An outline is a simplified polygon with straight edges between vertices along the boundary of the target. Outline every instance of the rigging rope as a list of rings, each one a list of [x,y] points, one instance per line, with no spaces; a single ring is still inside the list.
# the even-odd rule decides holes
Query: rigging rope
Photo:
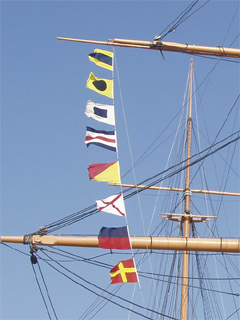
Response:
[[[209,2],[211,0],[208,0],[202,5],[193,12],[190,15],[190,13],[193,8],[198,2],[200,0],[194,0],[184,11],[165,28],[160,34],[155,37],[155,40],[161,39],[161,40],[169,34],[169,33],[174,32],[176,31],[177,27],[185,21]],[[171,24],[172,26],[167,32],[166,30],[170,27]],[[166,31],[166,34],[165,32],[162,36],[162,33]]]
[[[199,277],[200,287],[203,304],[204,315],[205,319],[212,319],[212,315],[209,303],[209,300],[207,295],[205,291],[206,288],[203,275],[204,275],[203,270],[198,252],[195,252],[196,259],[197,265],[197,269]],[[196,237],[195,230],[195,225],[193,222],[192,227],[192,231],[193,237]],[[204,268],[205,270],[205,265]]]
[[[96,299],[82,315],[78,320],[85,320],[87,316],[94,312],[90,319],[91,319],[98,313],[107,305],[108,301],[108,300],[102,298],[102,294],[96,298]],[[119,291],[121,287],[121,285],[113,290],[112,291],[112,296],[108,295],[109,299],[112,299],[115,293]],[[108,289],[110,285],[106,288]],[[95,309],[98,307],[98,310]]]
[[[118,78],[119,90],[121,103],[124,120],[125,128],[127,136],[129,150],[131,161],[131,163],[135,185],[137,182],[136,173],[135,173],[133,157],[131,145],[129,132],[126,119],[126,115],[123,101],[122,92],[120,82],[120,78],[118,69],[117,64],[116,55],[115,55],[117,78]],[[142,211],[141,204],[139,197],[138,196],[138,201],[141,217],[143,229],[144,235],[146,235],[144,220]]]
[[[50,303],[52,307],[52,309],[57,320],[58,319],[56,313],[51,301],[50,296],[49,296],[45,281],[43,277],[42,273],[37,260],[36,256],[32,254],[31,257],[31,263],[32,267],[35,277],[39,290],[43,300],[45,306],[50,320],[52,320],[48,307],[48,306],[44,297],[44,295],[40,285],[40,281],[39,283],[37,275],[34,265],[37,264],[38,264],[39,269],[44,285],[47,292]]]
[[[43,234],[49,233],[64,227],[72,224],[86,218],[100,212],[95,208],[95,204],[89,207],[72,214],[56,221],[45,226],[42,230],[46,230]],[[148,189],[149,187],[157,184],[164,180],[169,178],[173,176],[186,169],[188,165],[183,166],[173,171],[172,170],[187,162],[184,160],[177,164],[170,167],[164,171],[160,172],[155,175],[140,182],[140,184],[143,184],[152,180],[153,181],[147,185],[145,188],[128,193],[132,188],[123,191],[123,193],[127,193],[124,197],[125,200],[143,191]],[[240,130],[225,138],[220,141],[213,144],[209,147],[190,157],[191,160],[203,153],[207,151],[208,153],[191,162],[190,166],[197,164],[211,155],[219,151],[229,145],[239,140],[240,136],[238,136],[235,138],[215,149],[210,152],[208,151],[210,150],[215,147],[219,144],[232,137],[237,134],[239,134]],[[171,171],[167,175],[156,180],[153,180],[154,179],[164,174]],[[37,231],[31,234],[39,234],[39,231]],[[86,211],[90,209],[93,210]]]
[[[84,282],[103,292],[112,296],[112,293],[105,289],[103,289],[99,286],[94,284],[75,273],[65,267],[58,262],[53,260],[52,262],[53,262],[63,269],[77,278],[78,278]],[[73,282],[77,284],[91,292],[99,296],[99,294],[93,290],[80,283],[61,271],[47,261],[45,260],[46,263],[55,270],[63,275],[69,279]],[[124,302],[131,303],[132,305],[141,309],[147,310],[153,312],[158,315],[162,314],[154,310],[151,310],[140,305],[136,303],[131,302],[128,300],[115,294],[114,293],[113,297],[119,299]],[[102,298],[118,306],[127,310],[132,310],[130,311],[140,316],[145,317],[145,319],[153,319],[145,316],[147,315],[144,315],[135,310],[129,309],[128,307],[124,307],[124,306],[103,296],[102,297]],[[177,319],[166,315],[164,316],[170,319],[177,320]],[[42,252],[50,259],[51,259],[48,254],[45,253],[47,252]]]
[[[84,262],[99,266],[107,269],[112,268],[112,265],[95,260],[95,259],[112,254],[108,252],[104,254],[89,258],[85,258],[83,257],[58,248],[47,249],[40,247],[36,248],[43,253],[46,251],[49,254],[54,254],[65,257],[69,257],[70,261]],[[188,277],[188,279],[193,280],[197,280],[226,281],[230,281],[234,282],[239,288],[240,286],[239,282],[240,278],[238,277],[234,277],[225,267],[225,269],[228,274],[227,278],[223,277],[219,277],[215,278],[209,276],[207,277]],[[168,274],[145,272],[147,271],[140,271],[139,274],[140,277],[149,278],[153,279],[152,276],[157,277],[166,277]],[[29,257],[29,255],[24,252],[10,246],[10,245],[4,243],[0,243],[10,249],[11,249]],[[43,259],[39,254],[37,261],[41,260],[46,263],[49,261],[54,262],[60,262],[55,260],[47,255],[49,259]],[[199,253],[199,256],[211,255],[214,256],[223,256],[222,253],[213,253],[211,254]],[[222,293],[234,296],[240,297],[240,293],[225,292],[221,291]],[[166,255],[166,253],[160,253],[154,250],[150,252],[147,249],[146,254],[150,254],[154,253],[155,254]],[[228,253],[224,253],[224,256],[227,257],[235,256],[237,254]],[[182,279],[182,275],[172,275],[171,278]],[[235,270],[240,277],[240,274],[237,266],[235,266]],[[154,278],[154,280],[158,281],[169,282],[165,280],[159,280],[158,278]],[[209,291],[214,291],[219,293],[219,291],[211,289],[205,289]],[[169,254],[174,256],[174,253]],[[175,281],[171,283],[176,284]],[[64,262],[69,262],[68,260]]]
[[[129,132],[127,124],[125,110],[123,100],[122,92],[121,88],[120,77],[117,64],[116,53],[115,56],[115,62],[117,75],[118,81],[120,98],[121,104],[124,120],[125,128],[127,136],[128,145],[130,156],[132,166],[133,170],[133,175],[135,183],[137,182],[136,175],[134,165],[133,157],[130,139]],[[145,225],[144,220],[142,208],[140,200],[138,193],[137,195],[138,203],[139,207],[142,224],[144,235],[146,235]],[[132,302],[134,298],[134,296],[136,286],[134,286],[134,289],[132,297]],[[145,302],[142,294],[142,302],[144,306],[145,304]],[[140,281],[138,284],[141,292],[141,286]],[[134,254],[132,249],[131,248],[132,256],[133,258],[134,256]],[[150,267],[152,271],[152,266],[150,261]],[[121,193],[123,193],[122,186],[121,188]],[[125,217],[127,223],[127,214]],[[130,316],[130,312],[129,310],[129,314]]]
[[[149,187],[157,184],[163,180],[173,176],[174,175],[184,170],[189,166],[187,165],[186,165],[182,167],[181,168],[169,173],[168,175],[163,178],[160,178],[152,182],[145,188],[135,191],[131,193],[126,196],[126,199],[130,197],[138,192],[142,192],[144,190],[148,189]],[[219,151],[232,143],[237,142],[240,138],[240,136],[237,136],[237,137],[212,151],[191,162],[190,166],[194,165],[210,156],[211,155]],[[186,162],[186,160],[185,160],[175,165],[174,165],[166,170],[163,171],[155,175],[140,182],[140,184],[143,184],[150,181],[166,172],[171,170]],[[192,159],[198,155],[202,154],[204,152],[209,150],[213,147],[227,139],[233,135],[231,135],[221,141],[216,143],[210,147],[205,149],[197,154],[194,155],[189,158]],[[239,134],[240,130],[234,133],[235,134]],[[126,190],[129,191],[129,190],[130,189]]]

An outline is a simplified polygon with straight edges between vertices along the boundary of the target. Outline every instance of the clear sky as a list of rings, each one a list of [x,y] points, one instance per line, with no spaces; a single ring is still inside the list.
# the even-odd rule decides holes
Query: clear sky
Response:
[[[160,1],[1,1],[1,235],[23,235],[31,233],[43,226],[93,205],[95,201],[119,192],[118,188],[111,187],[102,182],[89,181],[87,168],[90,163],[116,161],[116,154],[94,146],[86,147],[84,141],[87,126],[106,130],[110,128],[86,117],[84,113],[87,100],[115,105],[116,121],[121,176],[124,183],[138,183],[164,170],[166,166],[181,112],[188,75],[191,56],[179,53],[164,52],[164,60],[160,52],[141,49],[115,48],[114,89],[115,97],[113,101],[86,88],[86,82],[90,72],[99,77],[111,78],[111,72],[98,67],[88,60],[88,56],[96,47],[111,51],[112,47],[105,47],[57,40],[58,36],[106,41],[113,38],[153,40],[155,36],[166,31],[192,1]],[[239,116],[235,108],[230,112],[239,94],[239,63],[200,57],[194,57],[195,86],[199,120],[195,127],[201,127],[201,149],[192,150],[194,154],[210,146],[215,140],[220,141],[239,129]],[[22,252],[17,252],[1,244],[1,320],[41,320],[49,318],[37,285],[29,257],[29,246],[10,245]],[[239,1],[210,1],[165,37],[165,41],[211,46],[239,47]],[[44,261],[39,261],[58,319],[141,319],[141,317],[104,300],[87,316],[82,314],[96,301],[97,296],[84,288],[83,285],[100,294],[99,290],[77,278],[79,285],[64,277],[49,267]],[[145,307],[161,312],[165,291],[140,277],[141,287],[127,284],[121,288],[110,286],[109,268],[51,254],[51,257],[69,268],[88,281],[110,291],[120,289],[116,294]],[[129,230],[131,235],[176,235],[177,223],[169,225],[166,231],[163,227],[164,223],[158,213],[173,209],[175,200],[164,200],[163,196],[147,191],[126,201]],[[218,224],[198,226],[202,237],[237,237],[239,233],[239,202],[229,197],[223,206],[215,199],[203,212],[198,197],[192,208],[195,214],[219,215]],[[218,155],[215,163],[205,162],[212,165],[205,173],[207,188],[239,191],[239,146],[232,159],[233,148]],[[124,226],[125,219],[104,213],[99,213],[60,230],[56,233],[97,235],[102,226]],[[63,250],[88,259],[107,253],[98,260],[112,266],[122,259],[129,259],[127,252],[109,254],[109,250],[76,248]],[[163,264],[162,251],[156,258],[152,256],[151,261],[138,267],[142,270],[167,275],[171,266],[170,259]],[[239,304],[239,300],[230,300],[231,294],[223,294],[218,300],[228,301],[228,307],[220,307],[219,315],[224,319],[231,315]],[[219,269],[215,270],[215,276],[235,276],[234,268],[226,275],[225,266],[220,264]],[[135,169],[134,174],[130,167],[143,155],[148,155]],[[133,308],[153,319],[159,316],[133,306]],[[216,257],[210,264],[210,273],[220,258]],[[136,261],[140,266],[140,259],[148,261],[147,257],[136,255]],[[220,291],[230,291],[224,282],[222,287],[216,287]],[[162,184],[166,186],[179,182],[165,180]],[[217,184],[213,178],[215,171],[220,174]],[[193,12],[206,2],[200,0]],[[203,187],[193,181],[193,188]],[[172,158],[167,166],[174,165]],[[122,304],[115,296],[114,302]],[[236,314],[228,319],[238,319]],[[182,149],[181,142],[175,148]],[[226,155],[228,164],[222,159]],[[157,299],[153,294],[156,289]]]

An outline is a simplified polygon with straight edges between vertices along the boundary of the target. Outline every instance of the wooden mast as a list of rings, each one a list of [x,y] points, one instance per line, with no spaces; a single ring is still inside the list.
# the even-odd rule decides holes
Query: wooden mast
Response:
[[[183,224],[183,234],[185,239],[188,239],[190,236],[190,228],[192,220],[190,210],[191,191],[190,190],[190,171],[191,145],[192,123],[192,88],[193,66],[193,59],[191,59],[190,72],[189,100],[189,111],[187,125],[187,158],[186,156],[187,162],[186,174],[185,189],[185,214],[182,218]],[[182,274],[182,281],[181,304],[181,320],[187,320],[188,303],[188,287],[189,265],[189,251],[183,251]]]

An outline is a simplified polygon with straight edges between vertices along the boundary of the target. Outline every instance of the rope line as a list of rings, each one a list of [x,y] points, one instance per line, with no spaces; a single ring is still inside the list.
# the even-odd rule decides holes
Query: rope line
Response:
[[[59,263],[53,260],[53,262],[59,266],[63,269],[81,280],[89,285],[90,285],[101,291],[111,295],[113,294],[105,289],[102,289],[101,287],[90,282],[65,267]],[[80,283],[64,273],[48,262],[46,261],[47,264],[58,272],[66,277],[75,283],[88,290],[96,295],[100,295],[93,290]],[[114,298],[120,299],[120,300],[131,304],[136,307],[153,312],[156,314],[161,315],[161,313],[154,311],[156,310],[151,310],[140,305],[136,303],[131,302],[128,300],[115,294],[114,293]],[[113,303],[118,306],[127,310],[131,310],[131,312],[132,312],[148,319],[153,319],[145,316],[147,315],[144,315],[134,310],[127,308],[122,305],[103,296],[102,297],[102,298],[107,300],[112,303]],[[170,319],[176,320],[178,319],[165,315],[164,316]],[[48,254],[44,253],[48,258],[50,258]]]
[[[33,264],[31,262],[32,267],[35,277],[40,293],[46,309],[50,320],[52,320],[47,304],[42,291],[40,284],[38,280],[36,272]]]

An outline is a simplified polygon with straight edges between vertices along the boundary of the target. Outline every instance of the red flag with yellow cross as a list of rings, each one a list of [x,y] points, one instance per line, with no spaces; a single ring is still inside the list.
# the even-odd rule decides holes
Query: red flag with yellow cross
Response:
[[[111,284],[121,283],[128,282],[135,283],[133,282],[138,282],[138,276],[133,257],[132,259],[121,261],[115,266],[110,270],[111,282]]]

